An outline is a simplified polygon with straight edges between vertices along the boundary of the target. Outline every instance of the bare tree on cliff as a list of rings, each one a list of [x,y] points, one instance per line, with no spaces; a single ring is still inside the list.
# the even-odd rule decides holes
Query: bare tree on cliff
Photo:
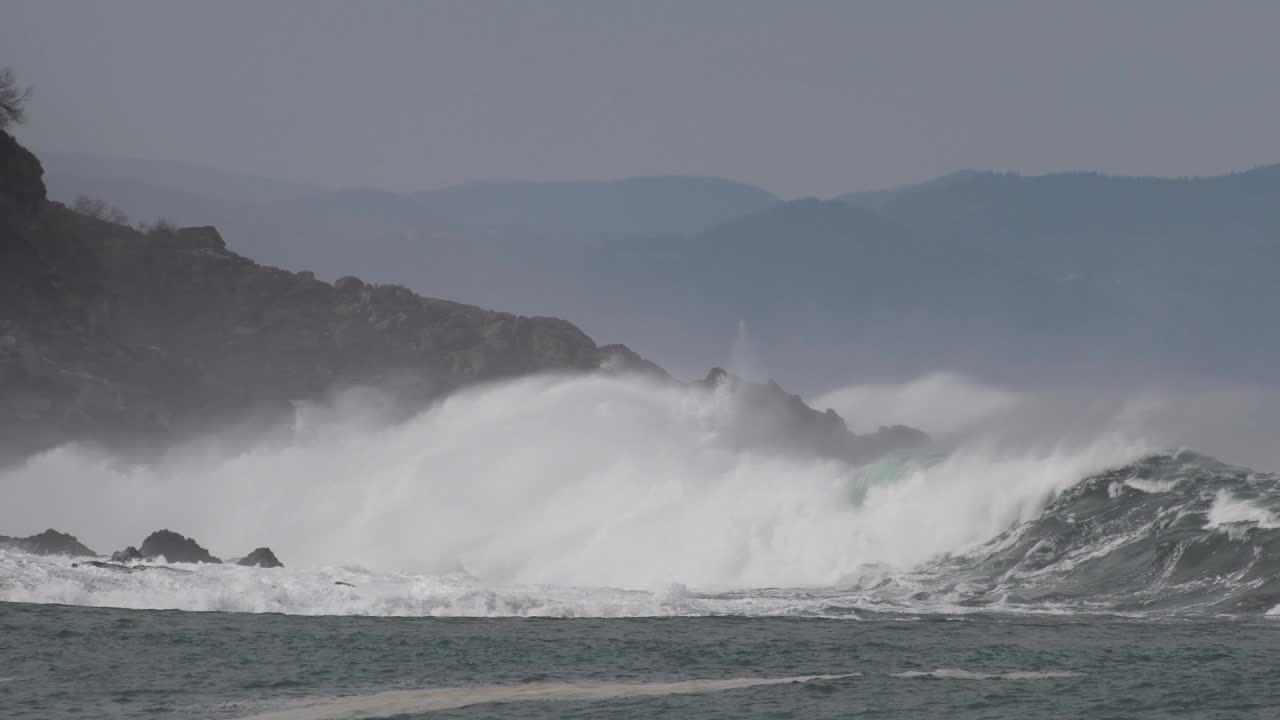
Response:
[[[11,68],[4,68],[0,73],[0,130],[8,130],[11,126],[23,124],[26,120],[25,105],[31,94],[30,86],[24,89],[20,87]]]

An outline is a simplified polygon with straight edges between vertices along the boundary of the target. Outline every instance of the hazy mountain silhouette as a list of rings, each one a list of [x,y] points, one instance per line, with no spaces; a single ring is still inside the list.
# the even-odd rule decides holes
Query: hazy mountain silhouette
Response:
[[[1153,253],[1236,249],[1280,244],[1280,164],[1216,177],[1182,179],[1121,177],[1089,173],[1069,173],[1029,176],[1012,173],[958,173],[882,195],[855,193],[838,199],[861,206],[876,202],[879,211],[923,236],[978,247],[1042,267],[1076,270],[1119,261],[1145,260]]]
[[[439,215],[464,225],[492,227],[511,226],[573,233],[648,234],[693,232],[720,223],[730,218],[767,208],[781,201],[774,195],[757,187],[718,178],[703,177],[663,176],[601,181],[498,181],[469,183],[416,195],[424,205]]]
[[[137,185],[241,204],[259,204],[292,198],[324,188],[316,185],[229,171],[178,161],[121,158],[76,152],[46,152],[39,155],[46,170],[46,183],[52,188],[60,177],[94,180],[128,181]]]
[[[179,222],[219,225],[231,248],[270,263],[331,278],[348,273],[474,304],[573,318],[596,338],[627,342],[680,375],[696,375],[709,365],[725,364],[743,323],[767,369],[803,391],[854,377],[901,377],[936,369],[960,370],[1006,382],[1179,377],[1212,377],[1266,383],[1280,382],[1280,342],[1269,315],[1280,299],[1280,165],[1217,177],[1185,179],[1113,177],[1081,173],[1039,176],[963,171],[914,186],[842,196],[836,201],[775,202],[767,192],[728,181],[673,177],[600,182],[493,182],[413,194],[269,185],[261,202],[245,203],[242,196],[177,181],[150,195],[154,203],[188,210]],[[137,173],[103,189],[104,200],[127,207],[142,182]],[[64,176],[50,175],[51,197],[69,199]]]
[[[70,440],[90,440],[129,448],[168,441],[211,428],[237,427],[251,435],[290,424],[295,403],[354,386],[380,388],[401,412],[417,412],[460,386],[541,372],[635,373],[666,384],[674,381],[662,368],[619,344],[599,345],[575,325],[559,318],[516,315],[419,295],[402,286],[368,283],[348,274],[328,284],[309,272],[296,273],[260,264],[228,249],[217,228],[157,224],[143,231],[113,220],[104,208],[84,205],[78,211],[48,200],[40,161],[5,132],[0,135],[0,463]],[[253,208],[258,222],[275,222],[276,236],[306,249],[306,257],[338,263],[356,243],[321,244],[348,233],[377,245],[365,255],[386,262],[425,254],[448,272],[479,281],[484,265],[440,261],[444,253],[468,246],[441,240],[434,254],[427,243],[407,242],[398,250],[387,244],[401,229],[431,225],[436,219],[412,197],[374,190],[312,191]],[[854,459],[924,442],[924,434],[904,427],[885,428],[869,435],[855,436],[835,412],[814,410],[775,383],[757,384],[715,369],[704,384],[736,395],[742,419],[729,428],[761,447]],[[331,235],[303,239],[289,232],[327,227]],[[502,274],[488,274],[489,286]]]
[[[435,190],[397,194],[438,220],[451,225],[570,233],[647,234],[697,231],[729,219],[777,204],[779,199],[767,191],[743,183],[712,177],[665,176],[624,178],[616,180],[546,181],[500,180],[467,183]],[[139,218],[200,212],[225,215],[232,211],[296,201],[308,195],[340,212],[345,207],[356,213],[366,213],[372,190],[341,190],[233,172],[180,162],[112,158],[84,153],[50,153],[42,156],[47,166],[46,180],[53,198],[66,201],[81,193],[100,196]],[[178,217],[181,222],[208,222],[210,217]]]

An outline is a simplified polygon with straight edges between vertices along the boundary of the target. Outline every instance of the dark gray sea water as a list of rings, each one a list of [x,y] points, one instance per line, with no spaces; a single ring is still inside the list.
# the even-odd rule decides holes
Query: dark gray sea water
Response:
[[[1280,718],[1280,622],[1260,617],[1145,620],[1093,616],[1044,618],[1003,615],[897,615],[859,620],[766,618],[482,619],[325,617],[114,609],[0,602],[0,716],[10,720],[70,718],[487,718],[1019,718]],[[753,685],[758,680],[817,675],[845,677]]]

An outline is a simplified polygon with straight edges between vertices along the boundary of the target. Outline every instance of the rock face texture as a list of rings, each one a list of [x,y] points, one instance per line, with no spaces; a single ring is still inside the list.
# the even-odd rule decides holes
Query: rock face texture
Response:
[[[220,564],[222,560],[213,556],[193,539],[163,528],[151,534],[143,542],[140,549],[141,555],[148,559],[164,558],[168,563],[209,563]]]
[[[23,538],[0,536],[0,548],[6,547],[37,555],[66,555],[76,557],[93,557],[97,555],[74,536],[49,529],[39,534]]]
[[[114,563],[126,563],[142,561],[146,559],[144,555],[134,546],[129,546],[123,550],[113,552],[110,559]]]
[[[141,231],[74,212],[46,199],[39,160],[0,131],[0,461],[74,438],[125,443],[139,439],[162,440],[249,415],[290,413],[291,401],[310,398],[343,386],[368,385],[386,388],[407,405],[420,404],[465,384],[545,370],[637,369],[654,373],[656,367],[620,345],[601,348],[577,327],[561,319],[520,316],[417,295],[402,287],[370,284],[349,276],[329,285],[311,275],[262,266],[228,250],[216,229],[207,227]]]
[[[261,547],[256,549],[247,556],[238,561],[236,565],[267,568],[276,568],[283,567],[283,563],[281,563],[270,549],[265,547]]]
[[[797,395],[789,394],[775,382],[757,383],[742,379],[720,368],[713,368],[701,383],[708,390],[725,394],[734,405],[729,424],[723,431],[732,443],[746,447],[763,448],[811,456],[817,455],[855,462],[864,461],[883,454],[908,450],[928,443],[929,437],[919,430],[904,426],[882,426],[874,433],[858,435],[849,430],[844,419],[832,410],[819,411],[810,407]]]

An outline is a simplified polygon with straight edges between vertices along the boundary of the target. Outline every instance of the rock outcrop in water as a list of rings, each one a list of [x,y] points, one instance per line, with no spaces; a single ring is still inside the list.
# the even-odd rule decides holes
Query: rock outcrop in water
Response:
[[[829,457],[855,462],[892,452],[904,451],[926,444],[930,438],[922,432],[905,426],[880,427],[875,433],[858,435],[851,432],[842,418],[832,410],[819,411],[806,404],[801,397],[788,393],[775,382],[759,383],[748,381],[717,367],[711,370],[700,385],[710,391],[725,392],[737,405],[732,422],[726,431],[734,443],[747,447],[766,448],[803,454]]]
[[[164,558],[168,563],[207,563],[220,564],[222,560],[213,556],[193,539],[167,529],[152,532],[142,543],[140,550],[141,555],[148,559]]]
[[[110,559],[114,563],[129,563],[142,561],[146,559],[144,555],[134,546],[129,546],[122,550],[113,552]]]
[[[23,538],[0,536],[0,548],[8,547],[19,551],[37,555],[64,555],[76,557],[92,557],[98,555],[73,536],[50,528],[41,533]]]
[[[270,549],[265,547],[256,548],[256,549],[248,555],[238,561],[236,565],[266,568],[279,568],[284,566]]]

